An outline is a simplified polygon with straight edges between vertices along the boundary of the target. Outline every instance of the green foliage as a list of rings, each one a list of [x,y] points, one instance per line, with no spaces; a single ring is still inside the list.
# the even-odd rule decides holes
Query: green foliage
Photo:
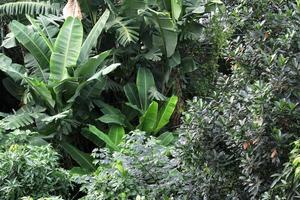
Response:
[[[0,15],[7,15],[11,16],[16,15],[23,15],[27,14],[34,15],[41,14],[45,15],[50,14],[58,15],[59,14],[61,10],[60,9],[56,4],[56,6],[50,3],[45,1],[46,2],[40,1],[42,2],[22,1],[18,2],[11,2],[0,5]]]
[[[189,109],[185,112],[184,123],[179,130],[180,136],[180,145],[184,162],[184,169],[190,177],[190,187],[184,188],[194,195],[189,198],[200,199],[208,197],[208,199],[298,199],[299,182],[295,177],[295,170],[289,158],[292,142],[299,139],[299,92],[299,46],[294,44],[300,37],[292,32],[298,31],[299,11],[293,2],[277,1],[268,2],[256,1],[234,1],[229,7],[229,26],[234,28],[232,38],[225,52],[227,59],[231,63],[232,76],[220,76],[214,92],[209,98],[201,99],[195,98],[189,105]],[[287,23],[289,28],[283,28]],[[275,12],[268,12],[271,8]]]
[[[63,195],[66,199],[69,195],[69,191],[71,184],[69,180],[69,176],[67,172],[58,166],[59,155],[49,146],[32,146],[25,144],[13,144],[7,149],[0,152],[0,164],[1,168],[0,173],[0,181],[1,185],[0,194],[1,198],[8,199],[18,199],[24,196],[28,196],[29,195],[35,198],[44,197],[51,195]]]
[[[124,141],[120,145],[120,152],[112,152],[108,149],[96,149],[93,151],[93,155],[98,168],[94,174],[81,176],[76,175],[72,176],[75,182],[82,184],[81,190],[87,193],[82,199],[134,199],[138,198],[153,199],[167,199],[171,198],[179,193],[178,189],[182,181],[182,174],[176,169],[177,165],[176,157],[172,158],[172,147],[168,147],[160,145],[160,141],[152,137],[148,138],[144,132],[136,131],[126,136]]]

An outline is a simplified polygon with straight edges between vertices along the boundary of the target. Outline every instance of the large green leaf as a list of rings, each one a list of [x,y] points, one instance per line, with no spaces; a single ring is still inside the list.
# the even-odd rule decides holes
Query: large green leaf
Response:
[[[167,102],[166,101],[164,105],[160,110],[158,116],[158,118],[155,130],[153,131],[156,133],[168,123],[175,109],[177,104],[178,98],[177,96],[172,96]]]
[[[78,18],[68,17],[64,23],[55,42],[54,50],[51,56],[50,63],[50,86],[58,82],[67,78],[68,74],[67,67],[70,66],[76,66],[77,62],[80,52],[83,36],[83,29],[81,21]]]
[[[140,123],[138,127],[137,128],[143,131],[149,132],[148,133],[153,131],[155,127],[157,121],[158,109],[158,103],[154,101],[150,104],[150,105],[146,112],[144,114],[140,119]]]
[[[66,142],[62,142],[61,144],[65,151],[78,163],[81,167],[86,169],[90,171],[94,171],[96,169],[92,162],[93,160],[91,156],[89,154],[82,152],[75,147],[70,144]]]
[[[53,108],[54,108],[55,104],[55,102],[50,91],[47,87],[47,86],[44,82],[31,78],[25,78],[26,81],[37,96],[38,98],[42,99],[45,103]]]
[[[75,72],[75,76],[79,78],[87,78],[92,76],[97,70],[97,69],[104,60],[110,55],[111,51],[112,50],[108,50],[108,51],[103,52],[97,56],[91,58],[87,60],[88,61],[79,66],[78,67]]]
[[[177,27],[175,23],[168,12],[158,12],[151,9],[148,9],[151,14],[152,14],[153,18],[152,20],[155,22],[157,30],[158,30],[160,35],[159,39],[157,35],[153,35],[154,46],[159,46],[157,47],[163,46],[163,49],[167,57],[171,57],[175,52],[177,46],[178,38],[178,32]],[[162,41],[162,45],[161,43],[160,41]]]
[[[53,51],[53,46],[51,42],[47,37],[40,27],[35,21],[35,20],[28,15],[26,15],[26,17],[30,22],[36,31],[38,31],[39,35],[43,38],[44,42],[45,42],[50,50]]]
[[[125,131],[123,127],[121,126],[120,126],[115,125],[111,127],[109,131],[109,137],[111,140],[116,146],[120,144],[121,143],[123,138],[125,134]]]
[[[171,0],[171,2],[172,16],[174,20],[178,20],[181,14],[182,10],[182,0]]]
[[[50,61],[50,58],[51,52],[44,40],[39,34],[34,32],[22,24],[14,20],[10,25],[10,28],[19,42],[32,54],[37,61],[39,65],[39,70],[43,76],[44,80],[46,80],[45,69],[48,70]]]
[[[138,92],[138,90],[135,84],[131,83],[129,83],[124,86],[124,91],[127,98],[130,104],[135,105],[139,107],[140,107]]]
[[[108,19],[110,14],[109,10],[106,10],[95,25],[87,37],[82,46],[79,58],[80,63],[81,62],[87,59],[88,59],[90,52],[92,49],[97,43],[98,38],[103,30]]]
[[[155,87],[155,83],[154,78],[152,73],[149,69],[142,67],[141,66],[138,70],[137,78],[136,83],[140,101],[140,105],[142,109],[143,111],[144,109],[145,112],[149,105],[149,100],[148,95],[150,88]]]
[[[110,138],[109,136],[98,129],[94,126],[93,125],[89,125],[89,131],[95,135],[100,139],[105,142],[107,146],[108,146],[114,150],[118,150],[118,148],[115,144]]]
[[[23,79],[26,75],[26,71],[24,67],[18,64],[13,64],[11,59],[3,54],[1,52],[0,55],[0,70],[7,74],[10,77],[15,81],[19,81]]]
[[[96,120],[98,120],[104,123],[109,124],[114,124],[118,125],[125,126],[125,116],[122,114],[106,114],[101,117]]]

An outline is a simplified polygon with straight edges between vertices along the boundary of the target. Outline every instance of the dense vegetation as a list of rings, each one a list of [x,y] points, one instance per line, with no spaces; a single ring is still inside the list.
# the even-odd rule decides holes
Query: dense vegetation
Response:
[[[247,1],[243,0],[228,1],[210,0],[117,0],[87,1],[83,0],[55,1],[8,1],[0,1],[1,42],[0,63],[1,92],[0,111],[0,199],[47,199],[51,200],[72,199],[92,200],[99,199],[196,199],[236,199],[287,200],[300,199],[300,1],[260,0]]]

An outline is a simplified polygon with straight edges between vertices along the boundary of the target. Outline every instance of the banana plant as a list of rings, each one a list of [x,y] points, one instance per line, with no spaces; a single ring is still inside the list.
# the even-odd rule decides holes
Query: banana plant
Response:
[[[110,63],[107,58],[111,55],[111,51],[106,51],[92,57],[89,57],[109,17],[110,12],[106,10],[97,22],[84,41],[82,23],[78,18],[68,17],[63,24],[56,38],[50,38],[47,34],[48,30],[43,29],[38,21],[28,16],[27,17],[32,26],[26,26],[17,21],[12,21],[10,28],[18,42],[22,44],[30,53],[34,58],[36,64],[30,69],[18,64],[13,64],[10,58],[6,57],[4,54],[0,54],[0,70],[4,72],[16,83],[24,88],[23,103],[28,107],[41,107],[45,109],[37,113],[32,114],[22,121],[22,109],[14,114],[8,115],[0,121],[1,127],[10,130],[18,128],[26,128],[30,127],[47,136],[53,135],[60,138],[62,146],[81,166],[93,171],[89,156],[80,151],[70,144],[68,135],[73,134],[74,128],[76,128],[89,117],[88,112],[92,112],[90,106],[93,99],[101,98],[101,91],[104,89],[107,75],[119,67],[121,63]],[[18,117],[16,121],[12,122],[8,119],[14,120],[14,115]]]
[[[138,71],[135,85],[134,83],[129,83],[124,86],[124,92],[129,102],[125,103],[129,109],[125,111],[118,109],[99,100],[93,102],[99,107],[104,115],[97,119],[99,121],[110,126],[108,134],[103,132],[91,124],[85,131],[84,135],[96,144],[100,146],[103,141],[110,149],[118,151],[118,146],[123,140],[126,128],[129,132],[138,129],[153,135],[157,135],[168,123],[176,107],[178,97],[174,96],[167,98],[157,91],[154,78],[152,73],[149,69],[141,67]],[[138,118],[138,124],[132,126],[132,120],[134,124],[135,118]],[[172,137],[169,134],[161,134],[166,138]],[[159,108],[159,103],[156,100],[164,103]]]

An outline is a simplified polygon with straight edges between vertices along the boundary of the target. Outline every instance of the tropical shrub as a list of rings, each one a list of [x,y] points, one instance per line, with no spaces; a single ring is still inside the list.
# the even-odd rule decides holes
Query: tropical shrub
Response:
[[[233,1],[229,11],[232,21],[230,26],[237,28],[233,31],[232,39],[227,50],[227,60],[231,62],[232,68],[232,76],[220,76],[214,93],[211,97],[204,99],[196,99],[189,103],[189,108],[185,113],[184,122],[179,131],[180,135],[180,146],[183,152],[184,165],[190,175],[191,187],[186,188],[195,194],[195,199],[207,198],[212,199],[260,199],[267,198],[271,199],[280,198],[292,199],[297,198],[298,185],[296,179],[292,178],[295,169],[289,162],[289,154],[292,149],[290,144],[299,139],[299,70],[299,46],[296,41],[300,38],[294,31],[299,30],[299,5],[292,2],[274,1],[270,4],[262,1]],[[281,24],[289,24],[287,28],[282,28]],[[267,12],[270,8],[277,12]],[[275,186],[277,192],[271,192]]]
[[[129,135],[125,135],[125,141],[120,144],[120,151],[116,152],[113,152],[109,149],[96,149],[93,151],[94,163],[98,166],[96,171],[93,174],[80,176],[75,174],[73,178],[75,182],[82,184],[81,190],[87,194],[82,199],[153,199],[168,199],[178,195],[180,186],[182,181],[182,175],[177,169],[178,163],[177,156],[173,154],[173,146],[164,146],[169,143],[167,139],[159,140],[152,137],[148,138],[145,132],[135,131]]]
[[[1,198],[6,199],[19,199],[22,197],[30,195],[35,198],[46,197],[52,195],[61,195],[68,199],[71,186],[71,183],[69,179],[69,175],[67,171],[59,167],[59,155],[49,146],[33,146],[26,144],[12,144],[8,149],[0,152],[0,185],[1,183],[0,194]]]

